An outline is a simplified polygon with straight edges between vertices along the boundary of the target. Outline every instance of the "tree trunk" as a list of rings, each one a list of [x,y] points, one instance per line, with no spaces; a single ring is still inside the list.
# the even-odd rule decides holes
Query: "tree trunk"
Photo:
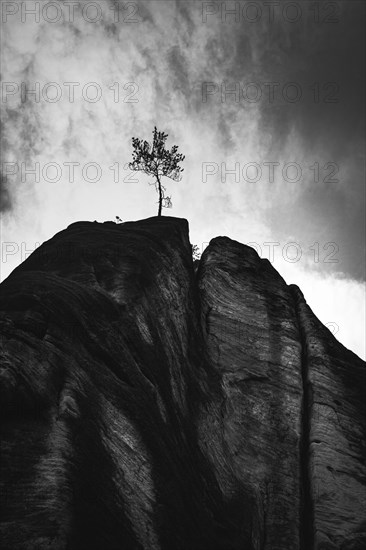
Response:
[[[162,203],[163,195],[162,191],[161,184],[160,180],[158,176],[156,176],[157,178],[159,190],[159,203],[158,216],[161,216],[162,210]]]

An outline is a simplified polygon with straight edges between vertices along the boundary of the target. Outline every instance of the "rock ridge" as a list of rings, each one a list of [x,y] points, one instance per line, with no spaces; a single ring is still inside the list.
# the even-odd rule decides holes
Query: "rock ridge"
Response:
[[[1,382],[0,395],[2,445],[0,534],[2,547],[17,550],[118,548],[156,550],[362,550],[366,544],[366,529],[362,510],[366,498],[365,431],[365,363],[339,343],[310,310],[299,288],[287,284],[267,260],[262,260],[254,249],[225,237],[213,238],[197,264],[193,265],[187,220],[173,217],[155,217],[133,222],[75,222],[43,244],[0,285]]]

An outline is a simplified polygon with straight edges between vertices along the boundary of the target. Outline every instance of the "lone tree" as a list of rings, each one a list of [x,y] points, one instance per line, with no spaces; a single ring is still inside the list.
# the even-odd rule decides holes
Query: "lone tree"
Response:
[[[153,133],[153,141],[152,145],[145,140],[141,140],[134,137],[132,139],[133,149],[133,160],[129,165],[130,170],[141,171],[149,175],[154,176],[155,180],[151,184],[155,185],[156,190],[159,194],[159,202],[158,216],[161,216],[162,206],[169,208],[172,206],[171,197],[165,196],[166,189],[161,182],[161,178],[164,176],[176,181],[180,181],[182,177],[181,173],[185,170],[178,165],[185,159],[185,156],[177,152],[179,147],[174,145],[171,150],[165,149],[165,143],[168,135],[163,132],[158,132],[155,125]]]

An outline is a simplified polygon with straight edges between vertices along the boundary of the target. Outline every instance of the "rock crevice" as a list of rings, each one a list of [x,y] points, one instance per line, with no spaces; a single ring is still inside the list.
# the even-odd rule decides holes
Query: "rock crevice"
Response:
[[[301,293],[297,287],[290,285],[289,289],[293,295],[301,346],[301,365],[302,387],[301,424],[300,455],[301,496],[300,545],[300,550],[314,550],[314,523],[310,464],[310,442],[311,408],[312,395],[311,384],[309,378],[309,370],[306,335],[298,313],[298,303]]]

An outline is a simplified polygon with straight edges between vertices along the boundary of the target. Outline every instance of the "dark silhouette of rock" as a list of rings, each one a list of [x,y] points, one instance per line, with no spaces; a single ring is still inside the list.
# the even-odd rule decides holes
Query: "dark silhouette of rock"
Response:
[[[67,549],[222,550],[360,550],[366,547],[365,506],[365,363],[339,343],[312,313],[298,287],[286,284],[267,260],[261,260],[253,249],[224,237],[214,238],[194,267],[186,219],[156,217],[136,222],[74,223],[38,248],[0,286],[1,380],[1,548],[19,550]]]

